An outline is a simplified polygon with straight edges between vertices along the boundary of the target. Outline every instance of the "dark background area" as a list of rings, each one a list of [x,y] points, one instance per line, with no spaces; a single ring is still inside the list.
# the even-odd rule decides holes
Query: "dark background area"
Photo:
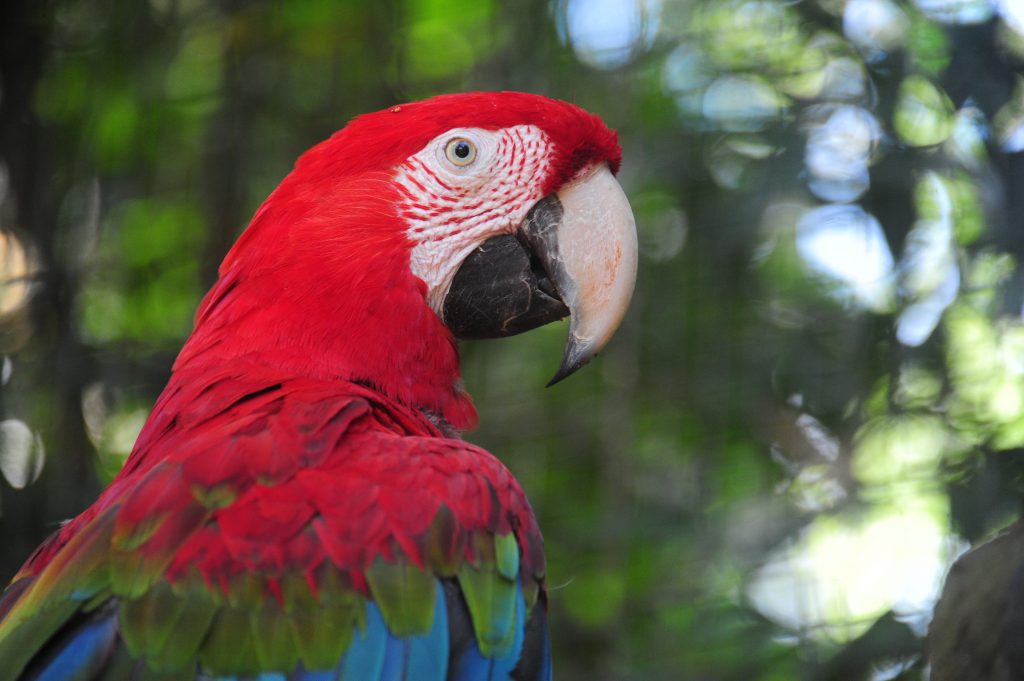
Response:
[[[530,495],[546,535],[558,679],[918,679],[923,675],[922,640],[946,570],[957,554],[1020,516],[1024,437],[1024,155],[1024,12],[1010,0],[803,0],[524,0],[232,1],[5,0],[0,18],[0,580],[9,578],[41,539],[88,504],[124,461],[227,248],[299,154],[359,113],[443,92],[502,89],[531,91],[577,102],[619,129],[625,157],[620,177],[636,213],[642,251],[638,289],[628,319],[605,354],[569,381],[543,390],[560,357],[566,326],[556,324],[520,338],[463,346],[465,379],[481,413],[481,427],[467,436],[502,457]]]

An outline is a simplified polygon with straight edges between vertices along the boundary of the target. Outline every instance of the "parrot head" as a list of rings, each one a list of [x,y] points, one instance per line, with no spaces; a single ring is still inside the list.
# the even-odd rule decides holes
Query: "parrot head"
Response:
[[[614,177],[622,158],[616,135],[597,117],[569,103],[524,93],[471,93],[440,96],[363,115],[300,157],[293,170],[263,204],[221,266],[219,280],[200,306],[195,330],[175,366],[242,358],[302,375],[342,378],[371,385],[391,398],[421,410],[459,430],[473,427],[477,416],[460,380],[456,339],[509,336],[570,315],[569,338],[554,383],[581,367],[607,343],[624,316],[633,290],[637,261],[636,231],[629,204]]]

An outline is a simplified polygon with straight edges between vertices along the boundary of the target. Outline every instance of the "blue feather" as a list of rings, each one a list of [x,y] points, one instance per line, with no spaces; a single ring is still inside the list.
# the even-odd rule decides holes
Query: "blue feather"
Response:
[[[453,681],[507,681],[518,664],[522,651],[525,633],[526,611],[521,582],[518,582],[515,603],[514,639],[511,648],[503,655],[494,659],[483,657],[477,643],[474,639],[468,648],[453,663]],[[550,664],[548,660],[545,668],[550,680]],[[550,651],[546,649],[545,654],[549,657]]]
[[[547,628],[546,619],[545,620],[543,638],[543,654],[541,670],[542,675],[539,681],[551,681],[552,677],[551,643]]]
[[[379,681],[402,681],[403,673],[406,669],[407,665],[407,653],[408,639],[403,639],[397,638],[389,633],[387,639],[385,650],[383,665],[380,674]]]
[[[439,581],[437,587],[433,620],[430,631],[423,635],[398,638],[389,633],[380,681],[445,681],[447,670],[448,644],[448,631],[447,610],[443,587]]]
[[[377,606],[372,602],[368,602],[366,610],[367,618],[365,630],[357,631],[351,644],[342,661],[339,681],[372,681],[380,678],[386,652],[389,635],[382,616]]]
[[[551,672],[552,668],[551,663],[551,639],[548,635],[547,626],[544,627],[544,663],[541,669],[541,681],[551,681]]]
[[[431,629],[427,634],[409,638],[407,642],[407,670],[403,681],[444,681],[446,676],[449,650],[449,639],[448,620],[444,589],[438,581],[433,622]]]
[[[103,667],[113,650],[118,634],[115,614],[111,614],[105,617],[97,619],[79,628],[69,640],[34,677],[35,681],[83,681],[91,678]]]
[[[494,661],[483,657],[475,641],[457,658],[453,660],[453,670],[452,681],[491,681],[493,677]]]
[[[308,671],[300,666],[300,669],[292,673],[289,677],[289,681],[337,681],[339,670],[336,668],[320,671]]]

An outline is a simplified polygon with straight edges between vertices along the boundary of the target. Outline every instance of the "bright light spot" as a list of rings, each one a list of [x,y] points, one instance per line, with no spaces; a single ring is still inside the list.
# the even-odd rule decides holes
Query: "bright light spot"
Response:
[[[809,414],[802,414],[796,419],[796,424],[807,440],[814,448],[818,454],[828,461],[833,462],[838,459],[840,446],[837,438],[819,421]]]
[[[945,569],[952,552],[946,540],[945,497],[937,494],[902,499],[898,506],[877,507],[856,519],[821,516],[814,521],[795,545],[778,551],[755,575],[748,586],[748,594],[755,607],[769,618],[791,629],[810,629],[816,637],[848,640],[863,632],[878,615],[890,609],[907,614],[929,610],[937,597]]]
[[[945,270],[948,265],[955,266],[955,252],[953,248],[953,231],[952,216],[954,209],[954,202],[947,185],[937,173],[928,171],[918,184],[915,194],[917,209],[920,218],[907,236],[903,266],[905,270],[904,285],[910,293],[919,295],[931,292],[946,278]]]
[[[726,76],[718,79],[707,89],[704,96],[703,111],[705,117],[715,122],[724,129],[732,131],[755,131],[761,129],[767,122],[776,117],[785,106],[784,98],[770,85],[762,80],[751,77]]]
[[[984,311],[961,303],[950,308],[945,317],[945,326],[949,372],[954,391],[947,401],[947,412],[960,422],[958,436],[988,438],[994,449],[1014,449],[1024,446],[1024,382],[1021,375],[1020,349],[1024,339],[1024,323],[1005,317],[996,324]]]
[[[817,513],[821,513],[833,508],[847,498],[847,492],[832,466],[821,464],[812,464],[800,467],[799,471],[785,489],[786,494],[796,507],[802,510]]]
[[[45,454],[41,437],[33,432],[23,421],[16,419],[8,419],[0,422],[0,473],[12,488],[21,489],[37,479],[44,466]]]
[[[929,407],[935,404],[942,394],[943,386],[943,378],[938,374],[926,368],[912,364],[904,364],[900,369],[895,396],[895,401],[902,407],[908,408],[921,407]]]
[[[830,205],[813,209],[802,216],[797,225],[796,240],[799,254],[812,269],[837,281],[845,289],[840,293],[851,294],[860,305],[873,310],[885,310],[892,304],[892,278],[893,258],[880,225],[874,217],[856,205]]]
[[[1004,370],[1000,358],[998,333],[991,320],[981,312],[965,305],[959,304],[950,309],[946,317],[944,328],[947,336],[947,352],[949,359],[949,369],[958,397],[975,406],[983,404],[989,399]]]
[[[959,292],[960,284],[959,269],[954,265],[946,269],[946,277],[941,284],[922,300],[910,304],[900,314],[897,321],[896,334],[898,342],[909,347],[918,347],[928,339],[941,320],[943,313],[955,300]]]
[[[959,291],[961,277],[957,262],[953,234],[954,199],[946,182],[936,172],[927,172],[916,188],[917,211],[920,217],[907,237],[901,266],[903,290],[914,300],[901,314],[897,326],[897,338],[904,344],[913,347],[926,341],[938,323],[944,310],[954,301]]]
[[[33,289],[33,279],[37,272],[36,264],[20,240],[10,233],[0,231],[0,316],[5,316],[20,311],[28,302]]]
[[[685,45],[680,45],[666,59],[662,73],[662,84],[666,94],[675,98],[678,106],[688,114],[698,115],[702,112],[703,90],[715,78],[715,71],[702,52]]]
[[[951,101],[944,91],[922,76],[912,75],[904,79],[900,86],[893,124],[900,137],[909,144],[915,146],[929,146],[942,143],[952,132],[954,121],[954,109]]]
[[[869,61],[885,58],[886,54],[902,45],[909,23],[905,14],[892,0],[849,0],[843,14],[843,28],[846,35],[861,51]]]
[[[992,395],[990,403],[990,411],[995,420],[1003,423],[1011,421],[1019,417],[1024,406],[1024,398],[1020,381],[1015,378],[1006,378],[1001,381]]]
[[[957,112],[952,133],[947,141],[948,148],[958,161],[972,168],[977,168],[979,163],[986,158],[985,141],[989,136],[989,130],[985,115],[981,110],[972,105],[966,105]]]
[[[914,2],[925,15],[932,19],[943,23],[954,24],[975,24],[985,22],[993,16],[993,9],[990,0],[915,0]],[[1006,0],[1011,3],[1019,0]]]
[[[999,340],[999,350],[1000,356],[1007,370],[1017,375],[1024,375],[1024,328],[1016,321],[1006,326]]]
[[[948,434],[944,423],[940,418],[932,416],[907,416],[903,417],[878,417],[868,422],[858,431],[851,465],[852,473],[860,482],[869,487],[866,493],[871,493],[870,486],[875,486],[875,492],[884,491],[893,494],[895,489],[905,490],[907,485],[916,489],[922,480],[931,480],[944,453]]]
[[[108,417],[108,408],[104,396],[104,386],[100,381],[89,385],[82,392],[81,404],[83,420],[85,427],[86,433],[92,443],[98,450],[102,446],[103,428]]]
[[[1006,25],[1018,34],[1024,34],[1024,3],[1019,0],[995,0],[996,7]]]
[[[105,448],[110,452],[125,458],[131,452],[149,414],[146,409],[135,409],[116,412],[112,414],[105,425],[104,436]]]
[[[660,20],[661,0],[567,0],[566,15],[568,37],[578,57],[585,63],[596,68],[609,69],[625,65],[641,50],[650,47],[657,33]]]
[[[786,461],[786,454],[780,451],[773,451],[773,457],[791,470],[798,470],[784,489],[789,499],[800,509],[817,513],[823,512],[834,507],[847,496],[847,491],[840,480],[834,463],[838,460],[840,452],[840,443],[837,437],[820,422],[812,416],[805,413],[797,417],[795,424],[816,454],[816,458],[807,458],[799,463]],[[787,400],[792,405],[801,398],[797,395]]]
[[[803,99],[813,99],[819,96],[825,84],[825,69],[831,58],[846,45],[839,37],[831,33],[819,32],[805,43],[787,66],[787,72],[780,78],[774,79],[775,84],[784,92],[795,97]]]
[[[862,99],[867,93],[866,77],[863,65],[859,61],[846,57],[839,57],[829,60],[824,69],[824,83],[819,95],[821,99],[837,101],[854,101]]]
[[[762,160],[767,159],[779,151],[780,148],[770,143],[763,138],[755,135],[743,136],[745,135],[733,135],[726,138],[723,142],[738,154],[749,159]]]
[[[88,437],[100,454],[101,462],[116,473],[133,449],[138,436],[148,417],[148,410],[108,404],[103,383],[98,382],[89,385],[83,392],[81,402],[82,415]]]
[[[999,137],[1000,148],[1007,153],[1016,153],[1024,151],[1024,115],[1018,114],[1006,118],[1003,122],[1000,132]]]
[[[813,193],[824,200],[836,202],[847,202],[855,200],[865,192],[869,185],[868,167],[872,153],[881,137],[881,128],[876,119],[864,109],[849,104],[818,109],[817,114],[828,116],[824,121],[810,128],[805,155],[805,162],[811,175],[809,186]]]
[[[1004,152],[1013,153],[1024,151],[1024,82],[1018,82],[1013,95],[1000,109],[993,118],[993,124],[1000,147]]]
[[[891,681],[899,678],[903,673],[912,669],[918,662],[918,655],[911,655],[895,660],[884,660],[875,663],[868,681]]]

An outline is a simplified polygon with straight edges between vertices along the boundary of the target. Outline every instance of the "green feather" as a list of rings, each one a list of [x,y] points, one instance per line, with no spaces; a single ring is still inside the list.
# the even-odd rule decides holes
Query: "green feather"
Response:
[[[312,609],[318,607],[318,603],[313,594],[305,577],[296,573],[288,573],[280,579],[281,591],[285,612],[291,613],[296,611]]]
[[[193,681],[196,677],[195,664],[190,668],[169,671],[152,669],[143,662],[140,662],[133,672],[131,676],[125,677],[116,677],[117,681],[123,681],[124,678],[129,678],[133,681]],[[115,677],[110,677],[113,681]]]
[[[105,600],[109,595],[107,554],[113,524],[111,512],[96,518],[71,540],[37,577],[0,624],[0,660],[4,661],[4,671],[16,677],[33,656],[49,641],[62,625],[86,604]]]
[[[179,539],[186,536],[206,522],[211,514],[209,510],[197,505],[189,505],[175,514],[174,520],[164,519],[158,528],[151,528],[139,535],[130,528],[118,526],[115,531],[112,543],[110,574],[111,583],[117,595],[132,598],[140,596],[162,575],[173,558],[178,542],[164,540],[165,547],[159,552],[140,547],[146,542],[153,538],[155,532],[162,528],[164,524],[173,523],[167,530],[176,530]],[[138,536],[145,536],[145,540],[137,542]],[[141,524],[149,527],[149,521]]]
[[[497,538],[482,532],[476,532],[473,537],[475,565],[467,561],[459,568],[458,579],[468,606],[481,653],[486,657],[494,658],[508,653],[515,639],[516,615],[516,589],[515,578],[518,573],[518,547],[512,534]],[[514,564],[509,554],[515,551]],[[510,544],[507,536],[512,538]]]
[[[307,669],[326,669],[336,665],[351,642],[356,626],[365,626],[365,599],[343,585],[339,574],[334,569],[327,585],[322,584],[315,600],[304,578],[291,574],[281,580],[284,607],[268,597],[262,578],[238,576],[230,581],[229,602],[216,590],[210,590],[196,572],[172,586],[160,579],[142,596],[122,601],[120,613],[123,637],[130,653],[144,661],[148,671],[154,678],[176,678],[193,673],[196,659],[212,675],[245,676],[268,670],[286,672],[295,668],[300,658]]]
[[[499,574],[514,582],[518,575],[520,558],[518,544],[514,534],[510,533],[505,535],[499,535],[495,536],[494,541],[496,560],[496,566]]]
[[[524,576],[523,582],[523,594],[527,612],[531,612],[537,601],[540,589],[540,584],[535,580]]]
[[[128,598],[134,598],[143,595],[152,583],[152,576],[156,575],[156,569],[147,569],[146,558],[142,552],[137,550],[124,551],[114,550],[112,554],[111,567],[111,576],[118,595]]]
[[[100,674],[95,681],[121,681],[124,679],[131,679],[134,681],[139,678],[132,673],[134,668],[138,663],[125,647],[120,646],[115,649],[113,659],[109,660]]]
[[[355,595],[348,577],[343,575],[333,564],[326,562],[316,571],[315,580],[317,601],[321,606],[338,605],[347,605],[351,603]]]
[[[255,644],[249,623],[249,615],[247,611],[230,607],[222,607],[213,622],[199,652],[199,660],[203,669],[213,675],[256,675],[260,670],[256,658]]]
[[[262,669],[285,672],[294,669],[299,659],[299,650],[296,644],[294,629],[291,624],[290,618],[275,601],[270,601],[260,610],[251,614],[249,621],[252,638],[255,644],[256,656]]]
[[[400,637],[428,633],[433,623],[437,578],[403,559],[390,563],[379,557],[366,572],[366,578],[373,596],[390,631]]]
[[[133,552],[151,539],[169,517],[170,513],[150,514],[136,524],[130,526],[124,523],[118,523],[112,538],[112,546],[116,549],[128,553]]]
[[[265,577],[253,572],[245,572],[231,577],[227,583],[226,602],[233,607],[256,611],[260,609],[269,597],[267,590],[267,581]]]
[[[229,506],[237,499],[238,491],[234,486],[225,483],[208,488],[197,485],[192,485],[190,489],[194,498],[205,508],[213,510]]]
[[[178,622],[186,605],[185,600],[174,595],[169,584],[159,580],[149,591],[137,598],[122,600],[119,618],[121,625],[122,636],[129,651],[136,657],[152,658],[164,649],[172,627]]]
[[[166,615],[171,621],[166,625],[167,633],[158,635],[154,634],[148,639],[153,646],[153,656],[147,660],[152,668],[162,671],[186,670],[193,668],[199,650],[210,628],[218,609],[209,592],[201,582],[197,584],[193,579],[189,579],[171,588],[177,603]]]
[[[336,604],[312,609],[300,608],[291,613],[289,621],[292,627],[300,658],[307,669],[312,671],[323,670],[336,666],[344,652],[351,644],[356,626],[365,621],[365,604],[363,598],[353,595],[350,605]]]

